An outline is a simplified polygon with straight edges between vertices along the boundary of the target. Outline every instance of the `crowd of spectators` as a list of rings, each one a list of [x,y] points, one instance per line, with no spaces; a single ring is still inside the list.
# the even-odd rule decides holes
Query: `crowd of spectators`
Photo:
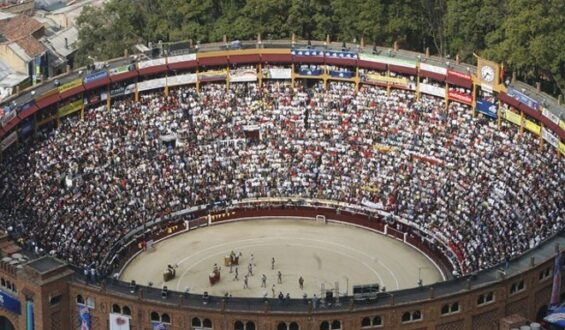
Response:
[[[417,225],[441,239],[453,249],[464,273],[486,268],[535,246],[563,227],[565,212],[565,163],[547,146],[540,147],[539,139],[503,121],[499,130],[496,122],[480,116],[474,118],[469,108],[454,102],[446,106],[443,99],[424,96],[418,99],[413,91],[387,90],[373,86],[363,86],[357,92],[352,84],[331,82],[326,91],[321,83],[311,88],[280,82],[267,82],[261,89],[256,83],[231,84],[228,92],[224,84],[204,84],[198,94],[194,87],[174,88],[167,97],[162,92],[142,95],[138,103],[130,99],[113,102],[109,112],[104,107],[87,111],[83,120],[72,118],[63,120],[60,126],[30,145],[11,151],[0,168],[0,225],[19,237],[22,244],[39,247],[78,266],[99,262],[112,245],[132,229],[161,216],[196,205],[247,198],[300,196],[374,205]],[[260,134],[249,134],[250,127]]]

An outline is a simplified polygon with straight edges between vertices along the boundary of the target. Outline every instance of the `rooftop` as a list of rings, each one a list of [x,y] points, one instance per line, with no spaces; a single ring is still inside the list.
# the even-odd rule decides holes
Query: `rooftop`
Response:
[[[43,24],[32,18],[25,15],[21,15],[6,19],[0,21],[0,34],[4,36],[7,40],[12,41],[20,39],[31,35],[42,28],[43,28]]]
[[[16,41],[15,41],[26,53],[29,57],[34,58],[42,54],[46,49],[44,45],[32,36],[30,35],[25,37],[24,37]]]
[[[27,264],[29,267],[41,274],[44,274],[53,270],[57,269],[66,265],[66,264],[59,260],[48,256],[45,256],[28,263]]]
[[[60,31],[49,37],[45,39],[45,44],[49,46],[54,52],[63,57],[65,57],[76,51],[77,47],[78,35],[78,29],[73,26],[66,29]]]

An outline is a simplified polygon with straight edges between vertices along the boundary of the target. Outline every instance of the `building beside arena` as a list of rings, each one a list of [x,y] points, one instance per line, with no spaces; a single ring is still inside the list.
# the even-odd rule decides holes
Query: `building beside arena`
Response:
[[[539,320],[546,312],[552,291],[555,255],[565,243],[562,231],[541,244],[504,264],[476,272],[466,272],[459,255],[448,248],[439,248],[419,227],[403,222],[397,227],[390,226],[385,219],[367,211],[372,205],[359,206],[313,199],[260,199],[230,206],[229,212],[221,208],[192,208],[190,219],[172,216],[153,221],[139,230],[152,229],[154,240],[163,239],[194,227],[236,219],[269,216],[296,216],[340,221],[372,229],[417,248],[437,263],[449,279],[444,282],[398,291],[382,292],[376,296],[340,297],[339,303],[332,297],[323,307],[307,299],[294,299],[282,305],[275,299],[210,297],[121,282],[111,276],[87,282],[80,268],[50,256],[38,256],[15,245],[6,234],[0,238],[0,248],[5,259],[0,264],[0,329],[198,329],[271,330],[428,329],[510,329],[524,325],[526,320]],[[139,55],[109,61],[106,68],[73,71],[29,89],[10,99],[4,105],[0,133],[1,154],[6,155],[39,131],[58,126],[62,118],[71,115],[82,116],[88,108],[110,106],[113,99],[126,97],[137,100],[147,91],[167,94],[172,87],[219,82],[228,85],[239,82],[255,82],[261,85],[265,80],[321,81],[326,85],[332,81],[350,82],[358,88],[364,84],[413,91],[418,97],[425,94],[444,99],[446,104],[457,102],[471,106],[474,116],[481,114],[494,119],[500,126],[501,120],[513,123],[525,134],[534,134],[542,145],[550,145],[559,158],[565,156],[565,111],[558,101],[523,83],[505,78],[498,64],[479,59],[478,67],[397,49],[366,48],[362,45],[341,45],[328,42],[281,42],[271,45],[259,41],[243,42],[238,50],[227,50],[225,45],[200,45],[198,49],[175,50],[172,56],[148,58]],[[103,261],[110,269],[118,269],[144,247],[145,240],[132,232],[114,245]],[[463,273],[451,276],[457,269]]]

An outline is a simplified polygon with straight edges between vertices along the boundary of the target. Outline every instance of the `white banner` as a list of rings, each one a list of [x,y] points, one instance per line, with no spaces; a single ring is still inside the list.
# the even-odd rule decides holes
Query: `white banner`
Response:
[[[155,66],[162,65],[166,64],[166,58],[159,58],[161,59],[157,59],[140,62],[138,64],[138,69],[141,69]]]
[[[231,72],[230,73],[230,82],[250,82],[257,81],[257,73],[256,69],[238,69]]]
[[[381,210],[385,208],[381,202],[375,203],[370,201],[365,198],[364,197],[361,203],[364,206],[371,208]]]
[[[180,55],[176,56],[168,57],[167,62],[168,63],[170,64],[175,63],[192,61],[196,60],[196,54],[186,54],[184,55]]]
[[[136,89],[136,84],[134,83],[132,84],[131,84],[125,87],[125,89],[123,95],[126,95],[134,93]]]
[[[559,144],[559,138],[554,135],[553,134],[550,130],[543,127],[542,130],[542,135],[545,140],[550,144],[556,148],[558,148]]]
[[[4,151],[17,141],[18,136],[16,131],[15,131],[9,135],[3,140],[0,143],[0,150],[3,151]]]
[[[161,88],[165,86],[167,82],[167,80],[164,76],[164,78],[160,78],[149,80],[143,81],[138,83],[138,91],[140,92],[158,88]]]
[[[399,59],[387,56],[380,55],[376,55],[365,53],[360,53],[359,55],[359,59],[365,61],[383,63],[388,64],[405,67],[412,68],[416,68],[416,63],[415,61]]]
[[[266,79],[291,79],[292,71],[290,68],[270,68],[268,69],[263,69],[263,77]]]
[[[11,120],[15,117],[16,117],[17,114],[15,110],[12,110],[12,111],[5,113],[5,114],[1,119],[1,126],[4,126]]]
[[[420,69],[425,71],[432,72],[444,75],[447,75],[447,69],[442,67],[432,65],[424,63],[420,63],[419,65]]]
[[[440,87],[429,84],[421,83],[419,84],[420,92],[421,93],[423,93],[445,98],[445,87]]]
[[[560,120],[558,116],[552,113],[548,110],[546,108],[542,108],[542,113],[545,117],[549,119],[556,124],[559,125]]]
[[[171,76],[167,77],[167,85],[170,86],[177,86],[182,85],[195,84],[197,80],[197,75],[195,74],[182,74],[184,75]]]
[[[129,316],[121,315],[123,314],[110,313],[109,316],[110,330],[130,330],[130,318]]]

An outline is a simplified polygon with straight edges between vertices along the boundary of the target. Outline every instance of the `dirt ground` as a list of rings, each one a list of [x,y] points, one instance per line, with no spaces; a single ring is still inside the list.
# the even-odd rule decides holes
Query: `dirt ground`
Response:
[[[328,223],[324,224],[309,220],[285,219],[263,219],[235,222],[196,229],[158,243],[153,251],[141,253],[126,266],[120,278],[125,281],[136,280],[137,283],[146,285],[150,282],[157,288],[163,287],[163,272],[169,264],[176,267],[176,277],[166,284],[170,290],[183,291],[189,289],[191,293],[202,293],[207,290],[210,295],[222,295],[228,293],[235,297],[253,297],[272,296],[273,288],[277,297],[280,291],[294,298],[302,297],[305,292],[309,296],[320,295],[322,284],[326,289],[334,289],[338,284],[340,295],[351,294],[353,285],[377,283],[389,291],[417,286],[419,275],[425,285],[443,280],[440,272],[428,258],[401,242],[367,230],[348,225]],[[224,259],[232,250],[242,255],[238,269],[239,280],[234,280],[235,268],[224,267]],[[212,287],[209,282],[209,276],[215,263],[221,267],[221,280]],[[252,253],[254,257],[253,276],[249,276],[249,289],[244,289],[243,277],[247,274]],[[282,272],[282,284],[277,283],[277,271]],[[261,287],[263,273],[267,277],[265,289]],[[299,276],[304,278],[304,290],[299,287]],[[273,256],[275,260],[274,271],[271,266]]]

